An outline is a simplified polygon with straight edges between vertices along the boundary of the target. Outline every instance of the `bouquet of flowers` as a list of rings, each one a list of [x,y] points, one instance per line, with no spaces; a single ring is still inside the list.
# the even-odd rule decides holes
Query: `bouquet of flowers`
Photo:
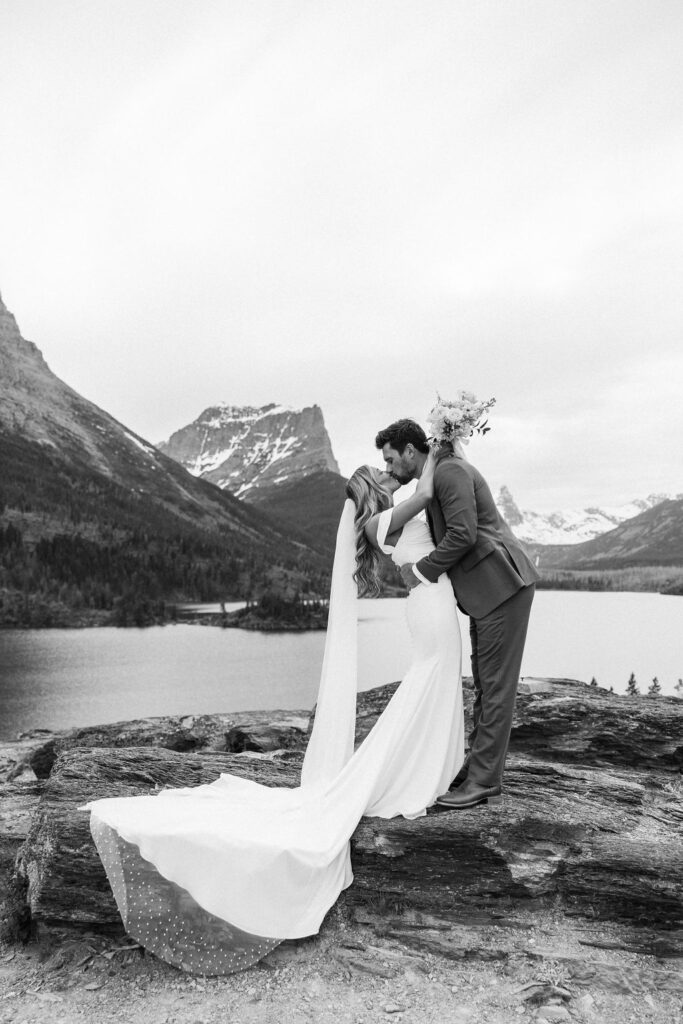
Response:
[[[490,429],[487,425],[486,413],[495,403],[495,397],[485,401],[479,401],[473,393],[465,390],[458,390],[453,400],[446,400],[437,394],[437,401],[427,417],[427,425],[437,445],[447,442],[455,443],[457,441],[467,444],[473,433],[486,434]]]

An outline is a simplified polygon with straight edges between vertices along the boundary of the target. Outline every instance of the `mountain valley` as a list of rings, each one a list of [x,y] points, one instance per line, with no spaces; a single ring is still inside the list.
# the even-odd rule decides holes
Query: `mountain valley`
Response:
[[[293,540],[267,515],[207,481],[195,478],[176,462],[71,389],[52,373],[35,345],[23,339],[15,320],[0,298],[0,571],[0,624],[54,625],[76,616],[81,621],[141,622],[166,617],[166,604],[175,600],[202,601],[244,597],[265,589],[273,573],[297,591],[324,592],[328,561],[302,541]]]

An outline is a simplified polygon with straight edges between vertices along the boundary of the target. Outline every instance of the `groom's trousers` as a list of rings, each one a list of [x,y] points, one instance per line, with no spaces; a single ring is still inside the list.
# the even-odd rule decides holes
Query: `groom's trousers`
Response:
[[[485,616],[470,619],[471,655],[475,697],[473,709],[473,727],[469,737],[470,748],[468,778],[479,786],[494,787],[501,784],[512,724],[518,683],[530,612],[535,590],[535,583],[523,588]]]

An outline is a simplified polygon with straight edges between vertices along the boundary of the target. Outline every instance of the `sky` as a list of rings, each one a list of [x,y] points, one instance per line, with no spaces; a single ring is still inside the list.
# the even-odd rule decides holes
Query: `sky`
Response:
[[[620,503],[650,494],[683,492],[683,5],[677,0],[83,0],[4,0],[0,8],[0,291],[25,336],[36,343],[56,375],[142,436],[157,443],[214,404],[321,406],[342,473],[377,458],[375,431],[402,415],[424,420],[438,393],[448,397],[461,387],[496,400],[487,437],[474,439],[467,453],[496,487],[507,483],[520,507],[540,510]]]

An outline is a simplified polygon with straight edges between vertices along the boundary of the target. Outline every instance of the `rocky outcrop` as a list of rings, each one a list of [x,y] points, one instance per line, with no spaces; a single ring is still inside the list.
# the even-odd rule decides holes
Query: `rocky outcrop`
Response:
[[[277,750],[300,749],[305,742],[309,713],[268,711],[225,714],[150,718],[89,728],[79,728],[51,734],[44,730],[35,730],[16,741],[0,743],[0,935],[13,937],[26,933],[31,916],[25,893],[28,874],[16,877],[15,864],[19,852],[35,829],[36,811],[42,815],[50,797],[44,791],[57,759],[72,751],[118,751],[153,750],[155,759],[165,750],[183,754],[182,771],[186,773],[190,762],[187,755],[197,751],[210,759],[212,754],[227,754],[248,751],[262,754]],[[97,871],[90,852],[84,859]],[[192,784],[176,781],[176,785]]]
[[[579,768],[527,759],[514,755],[506,772],[506,793],[503,803],[467,813],[430,814],[426,821],[364,819],[354,836],[355,887],[347,897],[371,915],[373,902],[381,892],[394,930],[407,933],[419,926],[450,932],[440,940],[455,955],[465,955],[472,939],[463,928],[497,928],[495,947],[501,952],[512,950],[520,937],[509,930],[523,929],[540,907],[583,919],[585,929],[596,931],[596,922],[626,925],[627,940],[659,956],[683,954],[683,877],[681,828],[683,817],[679,798],[666,774]],[[429,885],[418,884],[427,875]]]
[[[520,681],[509,751],[523,757],[600,768],[618,767],[639,769],[656,768],[666,772],[683,770],[683,701],[677,698],[626,697],[570,679],[526,679]],[[368,733],[398,683],[361,693],[358,701],[356,737],[357,743]],[[465,715],[470,719],[473,700],[471,677],[464,677]]]
[[[107,725],[68,730],[28,746],[14,765],[7,768],[8,775],[17,778],[27,768],[40,779],[48,778],[59,755],[75,748],[122,748],[153,747],[182,753],[195,752],[242,752],[246,750],[262,752],[286,749],[301,749],[305,742],[310,716],[308,712],[271,711],[189,716],[168,716],[135,720]]]
[[[87,813],[76,810],[86,791],[88,800],[110,795],[137,795],[167,787],[193,786],[212,781],[223,772],[230,772],[265,784],[280,785],[295,784],[298,772],[284,758],[274,761],[254,755],[232,756],[215,752],[182,754],[164,749],[139,747],[121,749],[95,748],[74,748],[59,758],[47,783],[25,844],[18,856],[18,881],[25,886],[26,900],[33,922],[47,926],[62,925],[98,926],[106,930],[121,931],[119,916],[91,839]]]
[[[339,473],[320,409],[316,404],[299,410],[271,404],[261,407],[238,407],[223,405],[208,408],[192,423],[174,433],[167,442],[158,447],[196,476],[200,476],[240,497],[247,497],[272,486],[299,480],[322,470]]]
[[[17,855],[26,842],[43,794],[44,785],[40,781],[34,779],[19,781],[0,781],[0,940],[6,939],[27,938],[30,933],[30,910],[25,898],[25,884],[17,878],[16,869]]]
[[[522,683],[502,804],[458,813],[432,810],[423,819],[362,819],[352,839],[355,882],[341,900],[351,918],[402,941],[452,957],[505,958],[520,953],[544,955],[528,947],[528,929],[541,917],[547,926],[548,956],[559,957],[568,926],[577,942],[592,946],[613,945],[665,958],[683,953],[683,812],[680,799],[683,703],[675,698],[620,697],[571,681],[535,681]],[[296,785],[306,736],[306,714],[199,716],[195,719],[162,719],[155,731],[154,720],[72,732],[54,739],[50,752],[40,745],[23,760],[24,774],[5,786],[27,785],[31,761],[42,770],[42,796],[14,835],[24,831],[6,917],[30,919],[34,925],[118,928],[118,916],[88,830],[87,816],[76,808],[86,800],[104,795],[146,793],[162,786],[186,786],[208,782],[227,771],[271,785]],[[358,739],[365,735],[393,691],[391,686],[359,696]],[[0,829],[4,837],[12,826],[11,801]]]

